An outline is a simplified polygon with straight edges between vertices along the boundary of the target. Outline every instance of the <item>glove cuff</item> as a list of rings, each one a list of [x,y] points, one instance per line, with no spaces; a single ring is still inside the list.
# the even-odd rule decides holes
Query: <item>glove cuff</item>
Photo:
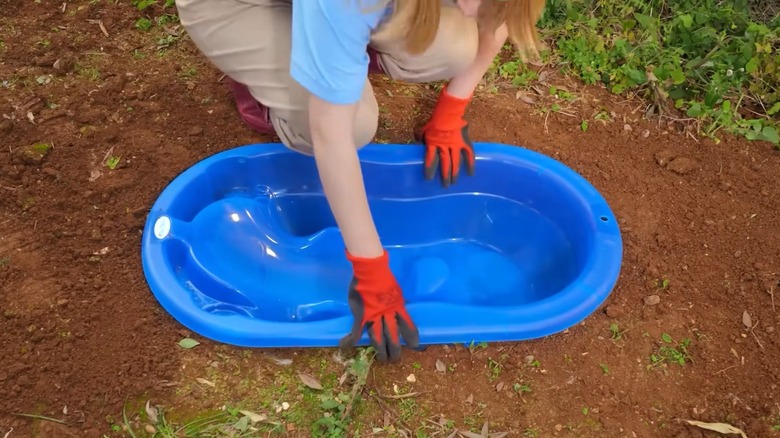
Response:
[[[352,263],[354,275],[359,278],[375,277],[379,275],[382,275],[389,270],[389,256],[387,251],[383,249],[383,253],[381,256],[373,258],[360,257],[354,256],[347,251],[346,251],[346,258]]]
[[[467,107],[471,100],[472,96],[465,98],[459,98],[449,94],[446,85],[438,97],[436,105],[432,113],[429,125],[434,126],[440,129],[452,130],[461,128],[465,123],[464,118]]]

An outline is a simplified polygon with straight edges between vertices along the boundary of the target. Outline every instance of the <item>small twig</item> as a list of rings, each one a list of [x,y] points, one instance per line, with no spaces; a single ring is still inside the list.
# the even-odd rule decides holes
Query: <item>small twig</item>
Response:
[[[550,111],[548,110],[545,117],[544,124],[544,128],[545,134],[549,134],[547,122],[549,117]]]
[[[103,20],[99,20],[90,19],[86,20],[90,23],[94,24],[98,24],[99,27],[103,34],[107,37],[109,37],[109,33],[108,33],[106,28],[102,21]]]
[[[753,336],[761,349],[762,349],[763,351],[764,347],[757,336],[754,332],[754,330],[758,325],[759,321],[757,320],[755,324],[750,328],[750,332]]]
[[[8,438],[13,431],[14,429],[12,426],[9,431],[4,434],[3,438]]]
[[[724,372],[731,369],[739,366],[739,364],[736,364],[723,369],[714,373],[713,375],[716,375]]]
[[[61,424],[66,424],[66,422],[62,420],[60,420],[53,418],[39,415],[31,414],[17,413],[12,414],[14,415],[24,417],[26,417],[36,419],[53,422]]]
[[[768,292],[770,294],[772,307],[774,313],[776,310],[774,296],[774,287],[772,286],[770,286],[770,288]]]
[[[108,36],[109,38],[109,33],[108,33],[106,28],[103,23],[102,20],[98,20],[98,24],[101,30],[107,38]]]
[[[398,422],[405,428],[409,430],[413,429],[391,408],[387,404],[382,398],[374,394],[370,391],[368,391],[369,396],[376,400],[380,407],[383,411],[388,413]]]
[[[368,377],[367,372],[366,375],[360,376],[361,375],[356,376],[356,379],[354,383],[350,394],[350,398],[345,408],[340,417],[342,421],[346,419],[350,414],[354,404],[354,402],[358,395],[366,385],[366,381]],[[369,371],[374,360],[373,356],[368,362],[366,366]]]

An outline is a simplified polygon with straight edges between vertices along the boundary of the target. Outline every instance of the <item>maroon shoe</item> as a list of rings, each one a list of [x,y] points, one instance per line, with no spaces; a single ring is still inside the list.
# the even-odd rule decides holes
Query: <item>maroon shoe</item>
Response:
[[[261,134],[274,134],[275,130],[271,122],[268,108],[257,101],[251,94],[246,86],[234,80],[228,76],[226,76],[227,83],[234,96],[239,114],[243,121],[253,130]]]

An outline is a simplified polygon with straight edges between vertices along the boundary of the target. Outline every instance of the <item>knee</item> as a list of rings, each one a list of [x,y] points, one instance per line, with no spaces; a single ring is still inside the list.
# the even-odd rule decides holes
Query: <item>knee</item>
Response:
[[[367,108],[366,109],[360,108],[356,117],[355,122],[354,134],[355,144],[358,149],[362,148],[373,141],[376,135],[378,127],[378,111],[375,106],[373,111]]]
[[[373,93],[373,88],[367,80],[363,95],[357,109],[355,119],[354,132],[355,146],[359,149],[372,142],[375,138],[378,127],[378,104]]]

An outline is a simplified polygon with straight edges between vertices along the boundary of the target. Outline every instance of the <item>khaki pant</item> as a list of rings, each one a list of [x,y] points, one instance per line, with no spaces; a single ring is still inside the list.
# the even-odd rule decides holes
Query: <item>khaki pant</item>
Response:
[[[308,116],[308,92],[291,77],[289,71],[291,51],[291,0],[176,0],[179,16],[191,39],[209,60],[222,72],[248,87],[251,94],[269,109],[270,118],[277,134],[286,146],[308,155],[313,155]],[[476,21],[464,15],[451,1],[445,1],[437,37],[427,51],[417,56],[409,56],[403,49],[403,40],[379,40],[380,36],[375,35],[370,44],[378,53],[379,65],[392,79],[410,82],[424,82],[450,79],[471,64],[476,56],[478,37]],[[366,80],[363,94],[358,106],[354,137],[359,148],[373,141],[378,123],[378,107],[371,84]]]

